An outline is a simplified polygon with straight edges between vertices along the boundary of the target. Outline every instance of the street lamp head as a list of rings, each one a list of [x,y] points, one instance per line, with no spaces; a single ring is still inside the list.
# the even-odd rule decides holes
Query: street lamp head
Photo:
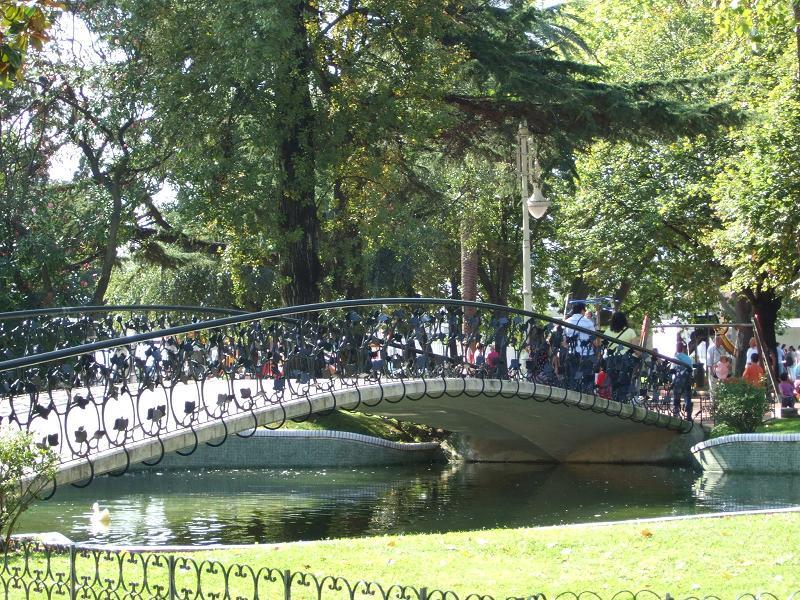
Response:
[[[532,195],[528,198],[526,203],[528,211],[535,219],[540,219],[545,215],[551,203],[545,198],[538,185],[534,185],[534,190]]]

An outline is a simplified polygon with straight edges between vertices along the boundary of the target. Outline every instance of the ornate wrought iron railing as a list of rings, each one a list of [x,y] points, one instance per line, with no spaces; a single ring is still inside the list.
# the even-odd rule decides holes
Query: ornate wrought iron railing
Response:
[[[478,394],[525,398],[566,404],[655,426],[685,431],[691,428],[691,412],[678,395],[691,380],[689,368],[671,358],[553,318],[496,305],[450,300],[400,298],[332,302],[237,315],[152,330],[150,320],[139,334],[113,337],[113,323],[105,339],[0,362],[0,423],[35,433],[37,442],[59,453],[62,460],[91,462],[94,456],[114,451],[125,452],[133,445],[151,439],[161,441],[170,435],[193,434],[197,446],[197,430],[205,425],[251,414],[255,425],[258,411],[279,408],[284,416],[270,426],[282,426],[289,403],[302,403],[312,413],[311,397],[322,394],[334,397],[342,390],[361,390],[411,381],[502,380],[502,387],[482,385]],[[99,336],[98,320],[87,314],[80,322],[90,341]],[[466,383],[440,391],[456,396],[466,392]],[[570,390],[592,401],[575,403]],[[390,400],[381,390],[380,399]]]
[[[219,561],[175,554],[86,546],[52,546],[34,542],[22,542],[3,553],[0,568],[0,594],[9,599],[58,598],[103,600],[193,600],[206,598],[248,600],[279,598],[283,600],[354,600],[361,597],[381,600],[494,600],[495,596],[479,593],[460,594],[454,591],[399,584],[385,585],[365,580],[351,581],[343,577],[282,569],[259,565],[227,564]],[[638,592],[623,591],[601,595],[591,591],[559,593],[550,597],[562,600],[676,600],[672,594],[644,589]],[[547,600],[548,596],[533,590],[520,590],[520,596],[505,597],[531,600]],[[737,595],[739,600],[778,600],[778,596],[767,593]],[[797,600],[800,596],[799,590],[787,596],[787,600]],[[705,596],[706,600],[720,596]]]
[[[175,305],[101,305],[39,309],[0,313],[0,360],[6,360],[89,343],[94,341],[120,338],[130,334],[153,331],[188,322],[194,323],[213,315],[225,316],[246,314],[245,311],[224,308]]]

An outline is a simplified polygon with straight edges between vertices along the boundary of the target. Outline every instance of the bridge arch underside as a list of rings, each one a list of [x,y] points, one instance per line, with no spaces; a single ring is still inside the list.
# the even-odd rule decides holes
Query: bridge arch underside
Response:
[[[701,428],[692,428],[691,422],[628,403],[620,403],[593,395],[522,381],[464,378],[438,378],[383,382],[351,388],[343,388],[273,403],[257,409],[223,417],[188,428],[167,427],[159,436],[130,441],[124,446],[95,453],[87,460],[69,460],[61,464],[56,479],[57,485],[86,481],[97,475],[120,472],[137,463],[157,463],[166,452],[188,453],[204,442],[215,445],[236,434],[244,437],[257,426],[278,428],[289,419],[300,419],[338,409],[359,411],[427,425],[461,434],[467,448],[461,449],[467,460],[516,462],[639,463],[664,463],[687,462],[688,448],[702,438]],[[206,397],[224,396],[247,386],[248,380],[228,381],[205,381],[203,393]],[[193,384],[181,384],[172,389],[170,401],[176,404],[197,399],[197,390]]]

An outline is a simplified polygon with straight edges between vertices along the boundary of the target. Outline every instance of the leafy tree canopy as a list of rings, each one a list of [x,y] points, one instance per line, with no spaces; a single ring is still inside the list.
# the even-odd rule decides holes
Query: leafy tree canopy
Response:
[[[44,43],[49,40],[48,30],[52,24],[53,13],[63,7],[62,3],[52,0],[1,0],[0,5],[0,87],[5,88],[11,87],[21,77],[26,54],[30,46],[37,50],[41,50]]]

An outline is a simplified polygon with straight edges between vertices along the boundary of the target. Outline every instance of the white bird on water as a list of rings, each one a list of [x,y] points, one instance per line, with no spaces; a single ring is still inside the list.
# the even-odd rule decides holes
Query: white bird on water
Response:
[[[99,507],[99,503],[95,502],[92,507],[93,512],[91,518],[93,523],[101,524],[107,526],[110,521],[110,514],[109,509],[105,508],[101,511]]]

